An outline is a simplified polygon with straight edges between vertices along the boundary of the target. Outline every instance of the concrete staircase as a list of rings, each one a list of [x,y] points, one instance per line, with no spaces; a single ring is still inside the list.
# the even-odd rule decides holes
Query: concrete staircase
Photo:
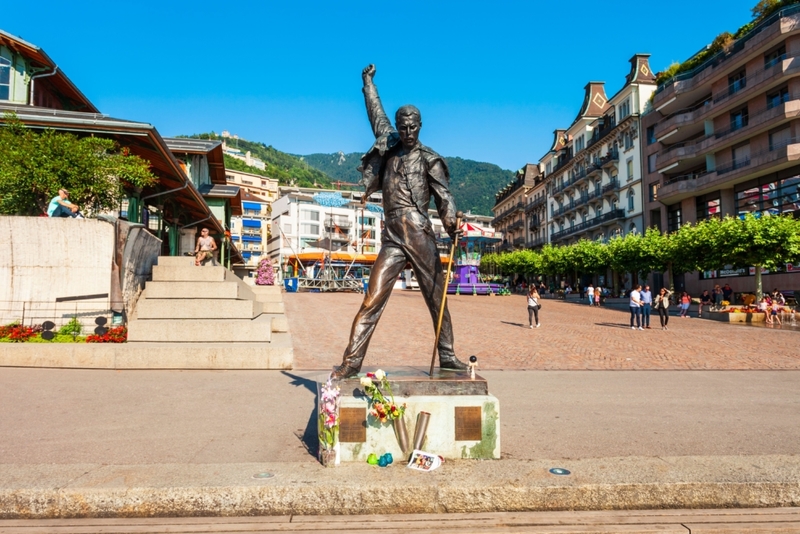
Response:
[[[283,306],[280,286],[250,286],[222,266],[195,267],[193,257],[160,257],[153,269],[152,281],[147,283],[128,326],[128,346],[146,345],[194,354],[200,367],[189,364],[189,368],[291,368],[293,351]],[[193,357],[188,354],[172,359],[178,361],[193,361]],[[207,366],[200,363],[205,359],[214,360]],[[163,354],[163,349],[154,352]]]

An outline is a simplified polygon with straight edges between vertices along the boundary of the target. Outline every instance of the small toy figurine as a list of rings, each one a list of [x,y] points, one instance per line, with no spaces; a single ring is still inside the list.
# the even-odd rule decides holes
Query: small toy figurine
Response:
[[[477,362],[477,358],[475,355],[471,355],[469,359],[469,363],[468,365],[471,379],[474,380],[476,376],[475,373],[475,369],[478,365]]]

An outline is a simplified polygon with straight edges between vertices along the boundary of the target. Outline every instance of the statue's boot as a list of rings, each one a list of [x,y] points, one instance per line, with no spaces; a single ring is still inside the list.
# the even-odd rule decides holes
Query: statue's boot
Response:
[[[464,363],[457,359],[455,355],[440,356],[440,361],[439,368],[443,370],[458,371],[467,371],[469,368],[468,364]]]
[[[349,366],[347,362],[343,362],[340,366],[336,367],[332,373],[332,378],[337,379],[344,379],[353,377],[357,375],[360,370],[360,365],[358,368]]]

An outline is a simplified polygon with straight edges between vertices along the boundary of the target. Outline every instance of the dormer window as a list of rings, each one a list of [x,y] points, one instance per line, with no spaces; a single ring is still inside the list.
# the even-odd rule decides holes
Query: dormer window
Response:
[[[10,84],[11,62],[7,59],[3,57],[0,57],[0,100],[10,100]]]

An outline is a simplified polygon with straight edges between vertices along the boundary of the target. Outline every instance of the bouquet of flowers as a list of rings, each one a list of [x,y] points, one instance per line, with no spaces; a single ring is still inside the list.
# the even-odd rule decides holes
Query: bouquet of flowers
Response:
[[[336,461],[340,419],[339,418],[340,388],[329,378],[325,384],[320,387],[319,411],[319,424],[318,424],[320,447],[319,452],[320,461],[326,466],[330,466],[335,465]]]
[[[398,405],[395,401],[386,373],[380,369],[373,373],[367,373],[366,376],[361,378],[360,382],[366,393],[371,399],[370,403],[371,407],[370,414],[382,423],[395,420],[402,418],[406,408],[406,404]],[[388,394],[388,399],[384,393]]]

